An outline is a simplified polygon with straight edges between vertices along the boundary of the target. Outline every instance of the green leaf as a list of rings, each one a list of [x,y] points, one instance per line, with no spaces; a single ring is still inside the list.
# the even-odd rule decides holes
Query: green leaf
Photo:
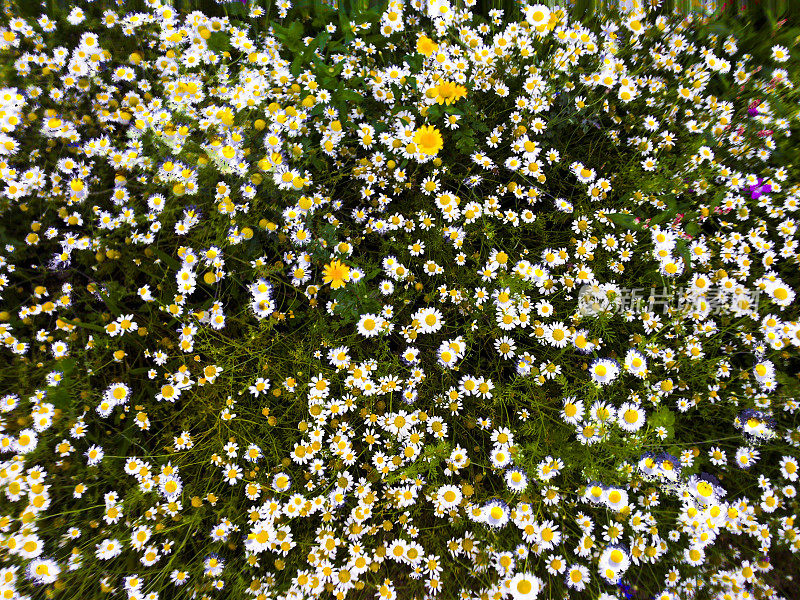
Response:
[[[288,33],[288,28],[282,26],[276,23],[271,23],[272,30],[274,35],[278,40],[283,42],[286,38]]]
[[[364,14],[366,17],[366,21],[373,23],[377,23],[380,19],[382,15],[385,10],[385,2],[380,2],[378,5],[368,10]]]
[[[75,364],[75,358],[69,358],[67,359],[63,359],[58,363],[58,367],[63,373],[65,377],[69,376],[73,372]]]
[[[235,17],[245,19],[247,18],[247,12],[244,3],[234,2],[229,2],[226,9],[229,17]]]
[[[684,239],[678,239],[676,244],[676,248],[678,252],[683,259],[685,263],[685,267],[687,272],[691,270],[691,259],[689,249]]]
[[[374,313],[379,313],[382,307],[381,303],[375,299],[369,298],[360,303],[361,305],[361,313],[365,312]]]
[[[336,78],[340,74],[344,67],[344,63],[340,63],[334,66],[332,66],[324,62],[315,55],[311,57],[311,62],[316,77],[323,89],[331,89],[337,87],[337,82]]]
[[[709,128],[704,131],[703,137],[704,135],[704,140],[707,145],[712,148],[716,147],[716,141],[710,128]]]
[[[324,50],[331,36],[329,32],[323,31],[316,36],[311,46],[312,48],[312,56],[314,55],[313,52],[317,49]]]
[[[648,422],[653,428],[664,427],[668,433],[667,439],[671,439],[674,434],[675,415],[671,410],[664,406],[663,406],[649,415]]]
[[[47,399],[53,404],[55,408],[65,411],[69,406],[70,399],[71,395],[69,389],[69,380],[75,366],[76,362],[74,358],[66,358],[58,361],[56,364],[57,369],[63,372],[63,378],[60,384],[48,393]]]
[[[152,248],[155,255],[165,264],[172,270],[177,270],[180,266],[177,260],[171,257],[161,250],[157,248]]]
[[[309,155],[309,159],[314,168],[320,171],[324,171],[325,167],[325,164],[316,156],[312,154],[313,155]]]
[[[303,54],[297,54],[292,62],[290,69],[291,73],[295,77],[299,76],[303,66],[304,58]]]
[[[105,334],[105,329],[98,325],[90,323],[72,321],[66,318],[61,318],[63,320],[71,325],[100,332]]]
[[[475,141],[472,137],[468,135],[464,135],[456,142],[455,146],[457,150],[466,155],[470,155],[474,149],[475,145]]]
[[[477,120],[472,123],[472,127],[477,131],[482,132],[480,133],[485,133],[489,131],[488,124],[487,126],[485,122],[481,120]]]
[[[343,101],[353,103],[359,103],[363,101],[363,97],[358,93],[352,90],[348,89],[343,89],[336,93]]]
[[[422,66],[423,56],[417,53],[413,55],[409,55],[406,61],[410,68],[412,73],[420,73]],[[417,78],[414,78],[415,83]]]
[[[303,27],[301,23],[295,20],[289,27],[288,32],[288,39],[294,41],[299,41],[303,33]]]
[[[663,211],[659,213],[649,221],[649,225],[655,225],[672,219],[675,217],[677,210],[673,208],[672,210]]]
[[[774,32],[777,25],[777,21],[775,17],[769,7],[764,6],[764,11],[770,25],[770,30]]]
[[[318,25],[316,19],[314,23],[316,26],[320,26],[325,24],[329,22],[333,19],[335,11],[331,7],[326,4],[319,2],[313,2],[313,9],[316,16],[320,21]]]
[[[231,47],[230,38],[225,32],[213,32],[208,40],[208,47],[212,50],[218,53],[225,51],[229,51]]]
[[[301,39],[303,32],[303,26],[299,21],[295,21],[287,28],[274,24],[272,26],[275,37],[292,52],[299,52],[303,49]]]
[[[354,38],[353,34],[351,30],[351,26],[350,22],[347,17],[345,10],[344,10],[340,6],[340,10],[338,12],[340,29],[342,34],[345,38],[345,43],[349,43]]]
[[[127,452],[131,445],[132,439],[137,435],[133,428],[133,422],[132,420],[126,428],[121,434],[121,442],[119,446],[119,452],[121,456],[127,456]]]
[[[643,230],[642,226],[634,220],[635,218],[633,215],[624,213],[608,213],[607,216],[611,221],[628,229],[633,230]]]
[[[70,398],[69,390],[65,387],[65,383],[63,381],[53,392],[49,393],[47,397],[56,409],[60,409],[65,412],[68,409]]]
[[[129,369],[127,374],[134,375],[139,375],[147,373],[149,369],[146,367],[140,367],[138,368]]]

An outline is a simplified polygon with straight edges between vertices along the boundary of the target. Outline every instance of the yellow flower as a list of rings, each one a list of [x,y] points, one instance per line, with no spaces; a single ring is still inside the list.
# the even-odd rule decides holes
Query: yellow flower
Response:
[[[441,134],[434,126],[424,126],[416,130],[413,137],[414,142],[422,153],[430,155],[436,155],[443,146],[443,142]]]
[[[444,103],[450,105],[467,94],[467,90],[465,87],[443,79],[438,85],[430,90],[430,97],[435,97],[436,101],[440,105]]]
[[[329,264],[324,267],[323,275],[324,275],[323,283],[326,284],[330,283],[333,289],[337,289],[344,286],[350,279],[350,271],[349,267],[338,260],[334,260]]]
[[[432,40],[426,36],[422,35],[418,40],[417,45],[417,51],[421,53],[427,57],[429,56],[438,49],[438,45]]]

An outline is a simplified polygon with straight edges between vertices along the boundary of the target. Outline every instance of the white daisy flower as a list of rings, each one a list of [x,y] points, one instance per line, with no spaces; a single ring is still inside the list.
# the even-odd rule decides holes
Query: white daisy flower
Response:
[[[510,591],[510,598],[513,600],[532,600],[536,598],[544,587],[543,581],[531,573],[527,572],[523,573],[518,573],[507,582],[506,586]]]
[[[609,359],[596,359],[590,368],[590,373],[593,381],[600,385],[606,385],[612,382],[617,376],[619,372],[619,367],[616,361]]]
[[[368,313],[361,316],[357,325],[358,333],[367,338],[374,337],[380,333],[384,320],[376,314]]]
[[[483,517],[486,523],[493,527],[498,529],[503,527],[508,523],[510,512],[508,507],[501,499],[494,499],[487,503],[483,508]]]

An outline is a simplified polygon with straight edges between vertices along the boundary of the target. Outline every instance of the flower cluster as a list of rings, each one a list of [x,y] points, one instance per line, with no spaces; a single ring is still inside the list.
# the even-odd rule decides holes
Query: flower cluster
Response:
[[[620,599],[634,581],[653,598],[776,596],[770,552],[800,552],[796,520],[799,434],[796,372],[800,325],[795,304],[800,183],[784,161],[797,120],[794,72],[766,66],[693,18],[658,17],[658,2],[605,16],[592,28],[570,18],[569,8],[524,3],[518,21],[493,8],[488,20],[473,12],[475,0],[392,0],[352,22],[320,9],[313,38],[289,0],[277,3],[278,19],[264,29],[262,8],[241,6],[253,21],[181,11],[161,0],[144,0],[144,10],[125,13],[86,1],[58,18],[9,16],[0,29],[0,52],[9,66],[0,93],[0,353],[5,354],[0,403],[0,544],[5,550],[0,578],[3,597],[29,598],[87,589],[130,598],[527,598],[565,596]],[[665,312],[616,310],[623,288],[663,285],[668,280],[683,282],[694,300]],[[783,65],[795,50],[773,43],[769,60]]]

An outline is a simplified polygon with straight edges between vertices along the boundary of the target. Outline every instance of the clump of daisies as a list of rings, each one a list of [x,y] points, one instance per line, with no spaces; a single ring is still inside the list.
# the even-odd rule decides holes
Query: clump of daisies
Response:
[[[602,16],[591,28],[573,19],[567,6],[522,3],[518,20],[498,8],[478,16],[474,1],[390,2],[342,30],[338,16],[320,11],[321,31],[298,39],[295,27],[256,28],[237,18],[182,12],[163,0],[147,0],[141,11],[77,5],[62,19],[10,17],[0,30],[8,80],[0,91],[3,246],[0,250],[0,341],[9,367],[0,404],[3,565],[0,576],[8,596],[30,597],[79,586],[131,597],[227,597],[244,586],[257,598],[468,597],[620,596],[632,581],[653,598],[749,595],[779,597],[766,576],[771,552],[797,552],[798,388],[790,374],[800,340],[795,286],[800,185],[784,160],[797,117],[792,111],[791,45],[775,42],[762,65],[731,35],[707,34],[696,17],[666,18],[648,6]],[[301,12],[282,0],[274,13],[295,23]],[[250,18],[274,17],[253,5]]]

